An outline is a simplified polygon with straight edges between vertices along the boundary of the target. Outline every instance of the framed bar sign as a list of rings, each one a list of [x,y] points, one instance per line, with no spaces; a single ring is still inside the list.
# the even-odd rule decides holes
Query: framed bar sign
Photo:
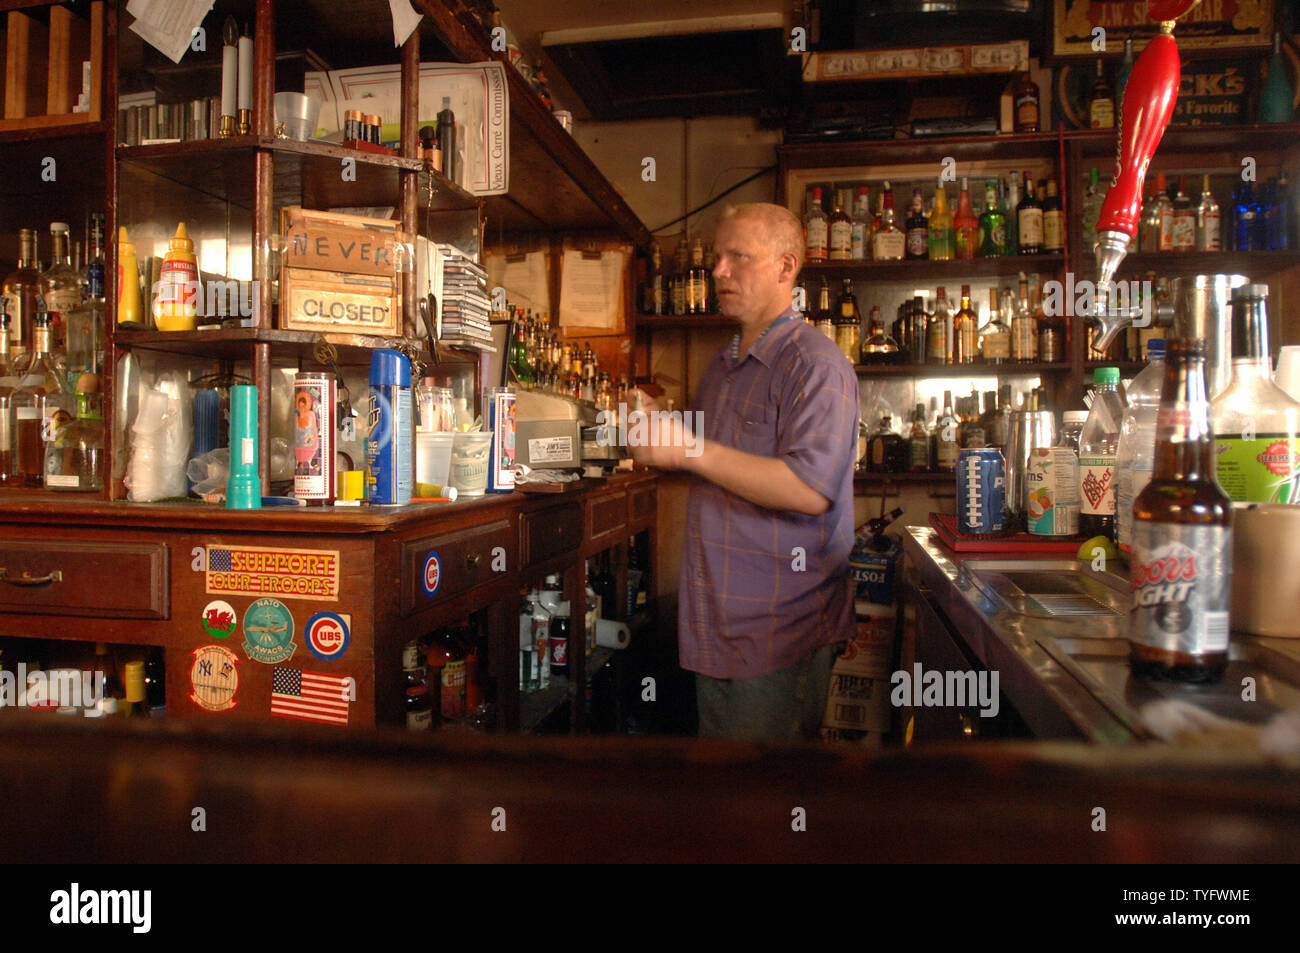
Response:
[[[1141,0],[1053,0],[1051,59],[1080,56],[1094,58],[1099,55],[1122,52],[1124,40],[1133,38],[1135,49],[1140,50],[1150,38],[1158,33],[1159,25],[1148,17],[1149,3]],[[1174,34],[1181,51],[1208,50],[1224,51],[1263,50],[1270,46],[1274,28],[1276,0],[1203,0],[1179,20]],[[1104,32],[1104,48],[1099,48],[1098,27]]]

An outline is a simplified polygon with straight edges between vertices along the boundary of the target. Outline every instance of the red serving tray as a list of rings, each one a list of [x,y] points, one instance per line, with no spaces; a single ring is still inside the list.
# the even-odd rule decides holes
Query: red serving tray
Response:
[[[1063,539],[1049,539],[1026,533],[994,538],[975,538],[964,536],[958,531],[956,516],[931,512],[928,520],[946,547],[960,553],[1016,552],[1021,553],[1052,554],[1063,553],[1075,554],[1084,538],[1080,536]]]

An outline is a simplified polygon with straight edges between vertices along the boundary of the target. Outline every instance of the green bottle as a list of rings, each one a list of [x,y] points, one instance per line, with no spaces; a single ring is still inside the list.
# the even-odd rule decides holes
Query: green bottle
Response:
[[[981,241],[979,249],[979,257],[1000,257],[1006,255],[1006,217],[999,205],[996,182],[991,180],[986,182],[986,204],[979,220],[979,226]]]
[[[1280,33],[1275,32],[1272,56],[1269,61],[1269,72],[1261,93],[1259,102],[1258,121],[1262,123],[1284,123],[1290,121],[1293,113],[1294,91],[1287,74],[1286,62],[1280,50]]]

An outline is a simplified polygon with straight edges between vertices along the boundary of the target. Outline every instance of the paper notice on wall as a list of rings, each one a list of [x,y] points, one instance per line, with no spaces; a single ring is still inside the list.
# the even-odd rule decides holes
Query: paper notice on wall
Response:
[[[617,327],[622,299],[622,280],[624,265],[624,253],[617,251],[594,253],[566,249],[562,262],[559,322],[561,326],[613,329]]]
[[[196,31],[200,30],[203,19],[212,7],[214,0],[130,0],[126,11],[136,19],[131,25],[131,29],[175,63],[179,63],[185,52],[197,38]],[[220,35],[202,35],[203,48],[210,51],[221,45]]]
[[[474,64],[424,63],[420,66],[418,125],[434,124],[445,97],[456,119],[457,151],[462,171],[459,184],[475,195],[505,194],[509,187],[509,101],[504,63],[491,62]],[[387,125],[400,116],[400,68],[399,64],[332,71],[328,74],[340,116],[350,108],[380,115]]]
[[[486,264],[489,296],[498,287],[503,288],[508,302],[522,308],[530,308],[536,312],[549,312],[551,308],[546,253],[538,251],[519,255],[486,255]]]

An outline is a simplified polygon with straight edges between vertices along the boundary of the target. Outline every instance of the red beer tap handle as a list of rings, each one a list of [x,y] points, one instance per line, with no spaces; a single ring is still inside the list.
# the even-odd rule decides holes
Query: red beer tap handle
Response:
[[[1115,231],[1135,236],[1139,219],[1144,179],[1150,162],[1172,115],[1179,84],[1180,60],[1174,39],[1166,32],[1155,36],[1137,59],[1124,92],[1118,136],[1119,151],[1115,182],[1105,198],[1096,228],[1098,232]],[[1188,0],[1179,0],[1168,5],[1188,4]]]

